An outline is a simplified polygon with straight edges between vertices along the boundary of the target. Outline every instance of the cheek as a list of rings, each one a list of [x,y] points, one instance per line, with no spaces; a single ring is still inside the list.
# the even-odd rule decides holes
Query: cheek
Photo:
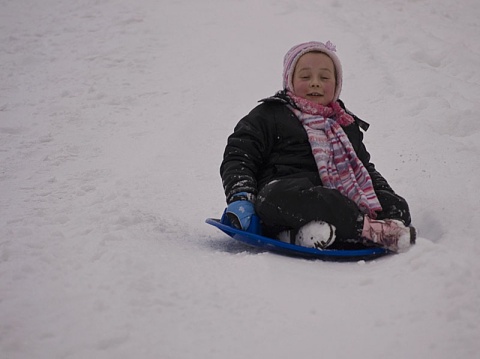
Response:
[[[332,93],[332,95],[335,91],[336,84],[333,82],[332,82],[325,84],[325,85],[324,89],[330,93]]]
[[[308,84],[304,82],[298,81],[294,82],[293,83],[293,92],[297,94],[300,93],[305,92],[308,87]]]

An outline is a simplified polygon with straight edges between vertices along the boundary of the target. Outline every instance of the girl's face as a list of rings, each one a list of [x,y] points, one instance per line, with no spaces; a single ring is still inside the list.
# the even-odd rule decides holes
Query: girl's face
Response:
[[[328,55],[318,52],[310,52],[301,56],[297,62],[292,79],[293,85],[293,93],[297,96],[322,105],[329,105],[333,100],[336,86],[335,71],[333,62]]]

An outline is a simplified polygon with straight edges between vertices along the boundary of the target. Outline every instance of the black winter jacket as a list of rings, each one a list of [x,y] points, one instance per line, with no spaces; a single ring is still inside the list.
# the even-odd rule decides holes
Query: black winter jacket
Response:
[[[294,177],[308,177],[314,185],[322,185],[308,139],[307,134],[299,120],[287,106],[287,104],[293,105],[290,100],[283,92],[278,92],[275,96],[265,99],[245,117],[241,119],[235,128],[233,134],[229,136],[220,170],[226,197],[228,204],[233,195],[239,192],[246,192],[256,195],[263,186],[275,179]],[[375,191],[382,190],[394,193],[392,189],[370,161],[370,156],[363,143],[363,134],[359,128],[368,129],[369,125],[351,113],[346,111],[356,119],[354,123],[343,128],[351,142],[358,156],[370,174]],[[340,105],[345,109],[344,103],[339,100]]]

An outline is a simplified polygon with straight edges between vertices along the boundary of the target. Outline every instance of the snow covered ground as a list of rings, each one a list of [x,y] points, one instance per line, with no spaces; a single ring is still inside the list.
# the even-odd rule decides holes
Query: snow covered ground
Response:
[[[0,343],[0,358],[158,358],[167,359],[212,358],[443,358],[477,358],[480,347],[480,140],[480,3],[476,0],[329,0],[159,1],[151,0],[0,0]],[[239,119],[256,105],[256,101],[280,89],[283,54],[294,44],[311,40],[334,41],[345,72],[342,98],[353,112],[372,124],[365,140],[374,162],[396,191],[408,199],[421,238],[409,252],[369,262],[337,263],[297,259],[249,249],[203,223],[206,217],[219,216],[225,205],[218,169],[226,139]]]

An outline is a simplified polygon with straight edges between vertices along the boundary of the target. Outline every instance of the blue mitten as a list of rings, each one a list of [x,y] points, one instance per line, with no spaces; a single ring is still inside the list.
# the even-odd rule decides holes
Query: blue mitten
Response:
[[[245,231],[249,229],[253,216],[255,215],[254,204],[248,200],[247,193],[241,192],[242,193],[235,194],[232,198],[232,202],[228,205],[226,210],[226,214],[231,223],[232,226],[239,229],[245,230]]]

